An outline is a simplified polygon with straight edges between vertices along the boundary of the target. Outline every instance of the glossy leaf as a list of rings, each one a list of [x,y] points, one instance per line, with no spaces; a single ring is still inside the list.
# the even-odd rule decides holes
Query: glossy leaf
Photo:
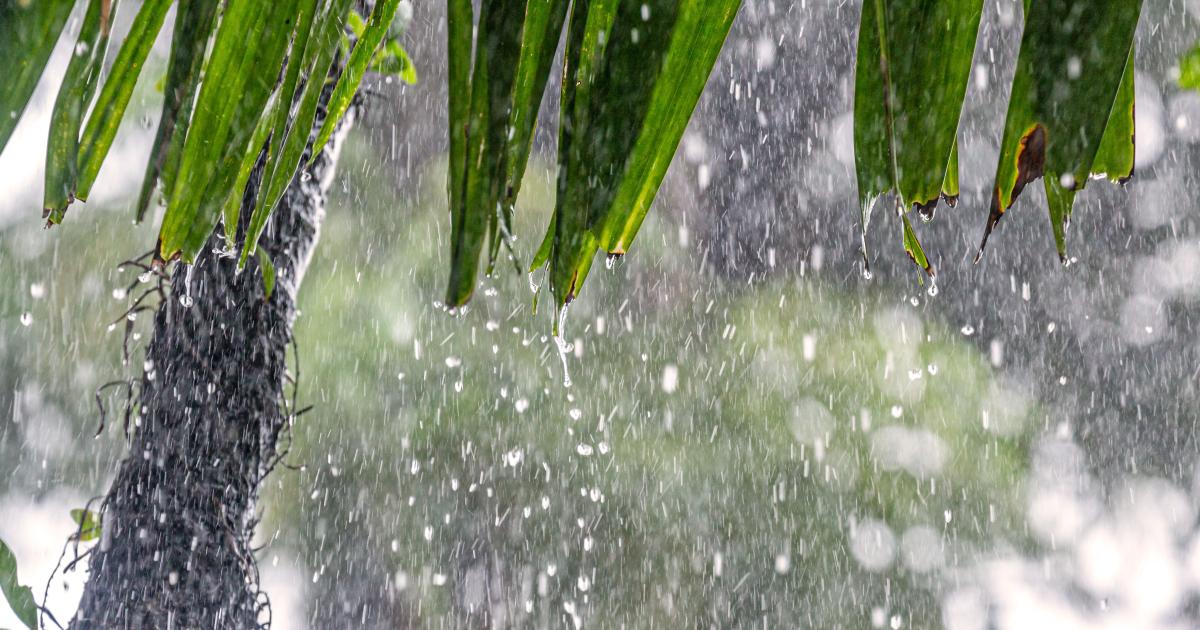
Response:
[[[37,630],[37,616],[38,608],[30,587],[20,584],[18,577],[17,565],[15,556],[3,540],[0,540],[0,591],[6,599],[10,607],[22,623],[31,630]]]
[[[554,234],[549,254],[550,284],[560,307],[577,295],[599,247],[616,256],[626,252],[648,211],[724,42],[740,4],[740,0],[678,1],[595,0],[575,3],[569,28],[559,143],[559,194],[555,209]]]
[[[238,221],[246,187],[251,172],[258,161],[264,145],[268,141],[261,181],[268,183],[280,164],[280,153],[287,130],[287,125],[303,64],[304,54],[314,27],[317,10],[317,0],[301,0],[297,3],[299,10],[291,38],[290,48],[282,82],[273,95],[256,126],[250,142],[245,151],[235,184],[225,203],[223,223],[229,250],[236,248]],[[260,186],[257,192],[258,204],[264,205],[267,196]]]
[[[356,43],[344,70],[329,100],[328,112],[313,148],[312,154],[317,155],[328,141],[341,118],[346,113],[366,71],[383,39],[387,34],[401,0],[379,0],[376,4],[363,34]]]
[[[95,93],[106,52],[117,0],[90,0],[82,23],[81,30],[54,105],[51,116],[46,162],[43,216],[52,224],[61,223],[69,204],[74,201],[78,176],[78,160],[81,130],[86,112]]]
[[[41,76],[74,4],[68,1],[6,2],[0,2],[0,67],[5,69],[4,87],[0,91],[0,152],[6,146]]]
[[[159,256],[167,261],[177,256],[190,263],[205,243],[219,219],[238,172],[242,156],[273,91],[278,74],[264,69],[280,68],[293,30],[297,0],[262,3],[250,0],[233,0],[226,5],[201,86],[165,217],[160,232]]]
[[[1110,178],[1123,179],[1132,175],[1133,136],[1132,131],[1133,91],[1132,50],[1142,0],[1111,2],[1096,0],[1025,0],[1026,19],[1000,155],[990,213],[976,260],[981,256],[991,232],[1027,184],[1043,176],[1058,255],[1066,260],[1065,231],[1075,196],[1098,167]],[[1104,137],[1111,126],[1111,138]]]
[[[140,222],[145,216],[153,202],[153,193],[161,178],[163,192],[168,195],[173,186],[173,175],[178,167],[204,60],[205,48],[209,40],[220,0],[195,0],[180,4],[173,30],[172,44],[165,81],[162,111],[136,207],[136,219]]]
[[[302,159],[316,117],[320,97],[332,64],[344,18],[350,6],[350,0],[335,0],[325,3],[320,14],[316,16],[311,27],[313,31],[300,59],[307,78],[295,112],[285,130],[281,126],[275,133],[283,139],[281,148],[273,153],[274,157],[264,169],[264,182],[255,205],[239,260],[239,269],[244,268],[250,255],[257,250],[257,244],[270,213],[278,204],[287,186],[293,179]]]
[[[80,140],[77,163],[79,173],[74,196],[81,200],[86,200],[102,164],[114,140],[146,59],[159,33],[171,4],[171,0],[145,0],[133,22],[112,65],[111,72],[104,83]]]
[[[451,220],[451,277],[447,300],[451,304],[467,299],[473,289],[474,277],[478,264],[478,243],[482,243],[483,222],[478,218],[468,219],[466,212],[465,186],[467,169],[467,149],[468,125],[471,109],[472,72],[471,68],[472,36],[474,17],[471,0],[447,0],[448,98],[448,163],[447,190]],[[476,241],[475,260],[469,262],[462,259],[466,252],[463,242]],[[470,276],[465,280],[458,279],[458,275]],[[477,237],[473,232],[477,230],[481,233]]]
[[[463,169],[458,189],[450,192],[452,224],[451,274],[446,301],[448,306],[462,306],[472,295],[484,243],[491,238],[489,271],[494,262],[502,241],[510,241],[512,213],[528,160],[533,132],[567,9],[567,0],[485,0],[481,6],[479,31],[468,88],[470,99],[462,128],[465,164],[451,164],[452,182],[458,169]],[[455,85],[463,79],[455,76]]]
[[[951,199],[958,194],[956,140],[982,9],[982,0],[922,0],[914,3],[897,0],[865,0],[861,12],[855,85],[854,133],[864,261],[866,265],[865,236],[873,206],[884,194],[895,194],[901,214],[913,206],[929,218],[941,197]],[[927,273],[933,274],[910,223],[903,218],[903,241],[907,252]]]

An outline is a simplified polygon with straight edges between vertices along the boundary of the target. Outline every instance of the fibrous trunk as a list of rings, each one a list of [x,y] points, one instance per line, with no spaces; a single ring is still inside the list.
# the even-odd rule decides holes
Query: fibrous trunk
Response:
[[[192,268],[176,265],[167,295],[157,309],[139,388],[140,416],[132,432],[130,449],[103,503],[101,539],[90,561],[90,577],[72,628],[251,628],[270,618],[266,598],[261,594],[251,539],[256,521],[256,497],[262,480],[277,459],[277,440],[292,420],[284,401],[287,350],[296,313],[297,291],[315,245],[340,142],[335,137],[302,176],[297,175],[273,215],[259,245],[274,263],[277,282],[269,298],[256,262],[238,275],[236,257],[222,253],[223,239],[215,236]],[[355,115],[352,110],[343,121],[340,137]],[[258,186],[254,175],[249,190]]]

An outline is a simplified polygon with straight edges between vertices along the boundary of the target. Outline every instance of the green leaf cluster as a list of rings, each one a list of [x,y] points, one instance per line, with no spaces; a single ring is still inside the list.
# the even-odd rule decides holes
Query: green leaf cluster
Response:
[[[620,256],[628,250],[651,205],[740,6],[740,0],[683,1],[679,0],[574,0],[567,15],[565,1],[529,0],[523,5],[484,1],[473,68],[467,62],[472,14],[469,1],[449,0],[450,98],[450,202],[452,218],[451,276],[446,305],[464,305],[474,289],[482,245],[490,233],[493,264],[501,240],[509,237],[511,211],[529,149],[529,139],[553,49],[565,18],[565,39],[558,150],[558,191],[553,218],[532,267],[549,266],[549,286],[560,308],[576,297],[598,250]]]
[[[534,128],[569,4],[568,0],[485,0],[480,4],[478,34],[472,44],[472,26],[476,18],[470,0],[448,0],[450,176],[448,181],[451,216],[451,271],[445,304],[460,307],[471,297],[484,244],[488,243],[490,272],[493,268],[502,242],[511,239],[512,213],[528,161]]]
[[[403,81],[416,81],[415,70],[397,39],[403,33],[394,20],[402,0],[379,0],[366,21],[351,11],[351,0],[199,0],[178,3],[167,72],[164,78],[162,111],[136,208],[137,219],[141,221],[155,204],[157,190],[166,209],[159,235],[158,261],[192,261],[221,221],[230,250],[240,249],[240,264],[244,266],[257,245],[269,215],[300,168],[305,155],[316,155],[331,137],[368,69],[397,74]],[[52,112],[45,172],[44,217],[53,225],[61,222],[72,202],[86,200],[117,133],[147,58],[173,4],[170,0],[146,0],[140,4],[106,76],[104,71],[109,40],[119,6],[118,0],[89,0]],[[0,150],[5,145],[25,107],[74,6],[73,2],[6,2],[0,5],[0,65],[16,69],[0,97]],[[357,40],[346,48],[346,67],[334,85],[326,112],[319,112],[319,101],[349,25]],[[263,181],[253,198],[243,199],[250,173],[262,159]],[[253,210],[240,233],[242,203]],[[309,137],[316,126],[318,141],[309,149]]]
[[[979,251],[980,256],[991,232],[1028,183],[1043,177],[1057,252],[1065,260],[1065,230],[1076,194],[1095,176],[1122,182],[1132,176],[1134,161],[1134,97],[1133,42],[1142,0],[1026,0],[1024,29],[996,174],[990,213]],[[894,193],[902,226],[905,251],[931,275],[935,273],[906,215],[910,205],[930,219],[940,198],[953,205],[957,195],[957,135],[982,6],[981,0],[930,0],[914,3],[891,0],[866,0],[861,14],[855,91],[855,147],[864,240],[872,206],[886,193]]]

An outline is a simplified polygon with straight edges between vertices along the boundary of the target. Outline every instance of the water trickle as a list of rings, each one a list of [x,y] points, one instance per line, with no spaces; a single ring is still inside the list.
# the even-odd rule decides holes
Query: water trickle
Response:
[[[572,383],[569,373],[568,359],[568,355],[573,349],[572,344],[566,341],[565,334],[565,323],[568,309],[567,305],[563,305],[559,312],[558,318],[554,327],[554,335],[553,339],[557,347],[559,355],[563,368],[563,383],[564,387],[571,387]]]
[[[195,267],[194,265],[189,265],[186,270],[184,281],[184,293],[179,297],[179,301],[183,308],[190,308],[193,306],[194,302],[191,292],[192,278]]]

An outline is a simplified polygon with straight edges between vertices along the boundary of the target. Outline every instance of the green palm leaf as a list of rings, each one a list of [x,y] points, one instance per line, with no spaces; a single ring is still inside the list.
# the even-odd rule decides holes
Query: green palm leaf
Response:
[[[306,42],[294,50],[297,54],[296,61],[290,61],[289,74],[297,69],[303,69],[307,78],[303,87],[299,91],[299,101],[289,123],[287,114],[295,98],[296,76],[290,76],[281,91],[286,96],[286,101],[278,101],[273,126],[272,145],[264,171],[264,186],[260,189],[239,261],[239,267],[244,268],[250,255],[254,253],[268,217],[275,208],[299,167],[317,112],[320,96],[338,47],[339,35],[351,4],[349,0],[334,0],[325,5],[310,27],[311,31]]]
[[[1066,261],[1065,234],[1075,196],[1094,172],[1116,180],[1130,177],[1133,169],[1133,42],[1142,0],[1025,0],[1025,26],[1004,134],[989,217],[976,260],[981,256],[991,232],[1027,184],[1043,176],[1058,256]]]
[[[338,123],[348,109],[366,71],[375,55],[377,49],[387,34],[396,13],[400,0],[380,0],[376,4],[363,34],[356,43],[345,68],[330,98],[328,109],[329,113],[323,124],[313,148],[313,155],[319,153],[331,136]]]
[[[73,6],[73,2],[56,2],[41,1],[37,2],[0,2],[0,67],[4,67],[7,74],[4,80],[4,87],[0,91],[0,152],[6,146],[43,72]]]
[[[451,53],[451,153],[450,198],[452,222],[451,271],[446,300],[447,306],[462,306],[470,297],[474,288],[483,245],[491,233],[489,272],[502,242],[509,239],[512,213],[528,160],[533,131],[567,9],[568,0],[486,0],[481,4],[480,24],[472,68],[459,50]],[[470,49],[470,7],[456,0],[451,0],[451,37],[458,37],[456,45]]]
[[[146,59],[162,26],[172,0],[146,0],[134,20],[112,66],[112,70],[101,89],[80,141],[77,159],[78,178],[75,193],[76,198],[85,201],[113,142]]]
[[[679,1],[594,0],[575,3],[571,14],[565,68],[559,148],[558,196],[552,225],[535,264],[549,261],[551,288],[560,307],[574,299],[589,271],[597,248],[616,256],[626,253],[655,196],[731,26],[741,0]]]
[[[956,135],[963,105],[982,9],[982,0],[921,0],[913,3],[894,0],[865,0],[861,13],[855,86],[854,130],[864,262],[866,266],[865,235],[873,206],[881,196],[894,193],[900,215],[913,206],[929,217],[942,196],[952,203],[957,194],[957,168]],[[902,221],[904,249],[930,276],[934,272],[906,216]]]
[[[116,0],[90,0],[74,50],[52,112],[47,150],[43,215],[52,224],[61,223],[69,204],[74,200],[79,173],[78,162],[81,129],[84,122],[84,116],[94,96],[106,52],[114,14],[118,4]]]
[[[219,220],[226,200],[231,191],[248,144],[274,89],[277,73],[263,70],[280,68],[293,30],[298,0],[263,3],[252,0],[231,0],[226,6],[196,102],[167,211],[160,232],[159,254],[164,261],[179,257],[189,264],[203,246]]]
[[[154,191],[161,178],[163,194],[168,194],[173,188],[174,174],[177,170],[192,111],[204,58],[205,49],[211,34],[220,0],[196,0],[180,4],[174,26],[172,43],[164,89],[164,100],[159,123],[136,207],[136,219],[140,222],[150,208]]]

